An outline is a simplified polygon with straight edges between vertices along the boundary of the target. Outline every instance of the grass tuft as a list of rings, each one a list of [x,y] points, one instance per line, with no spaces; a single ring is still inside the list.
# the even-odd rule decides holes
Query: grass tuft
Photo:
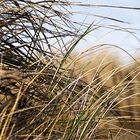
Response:
[[[0,67],[0,140],[7,140],[11,139],[22,140],[69,140],[112,139],[117,139],[121,140],[136,139],[140,139],[140,112],[139,114],[140,106],[139,99],[140,95],[139,91],[140,85],[139,86],[140,78],[139,74],[140,69],[139,62],[127,52],[118,46],[107,44],[97,45],[80,53],[74,53],[74,50],[80,41],[86,36],[101,27],[93,24],[88,26],[83,23],[73,22],[68,18],[72,13],[66,8],[75,5],[88,6],[62,0],[44,1],[8,0],[0,2],[0,40],[1,44],[0,51],[0,56],[1,60]],[[110,45],[120,49],[127,53],[137,63],[127,66],[123,65],[115,58],[114,54],[103,51],[103,48]],[[97,5],[100,7],[106,7],[130,9],[133,7],[122,7],[103,5]],[[124,23],[123,21],[107,17],[106,18],[111,20]],[[140,10],[137,7],[132,9]],[[120,28],[119,30],[125,31]]]

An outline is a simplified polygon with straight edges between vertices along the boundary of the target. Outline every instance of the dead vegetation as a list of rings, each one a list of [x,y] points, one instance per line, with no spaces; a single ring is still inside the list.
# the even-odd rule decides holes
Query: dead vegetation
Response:
[[[0,51],[1,60],[0,69],[0,140],[23,140],[73,140],[114,139],[122,140],[123,139],[139,139],[140,135],[139,118],[140,120],[139,91],[139,81],[139,66],[138,64],[127,67],[118,64],[120,63],[110,55],[106,58],[100,54],[95,57],[93,48],[92,53],[90,49],[73,57],[71,53],[80,40],[85,36],[96,29],[94,23],[89,26],[76,22],[72,22],[68,17],[70,13],[65,8],[68,6],[76,4],[63,1],[19,1],[21,0],[12,1],[8,0],[0,2],[0,40],[1,44]],[[80,59],[89,54],[93,54],[94,57],[84,60]],[[80,26],[84,26],[84,30],[81,30]],[[103,45],[99,45],[94,48],[102,47]],[[60,12],[63,8],[64,12]],[[67,42],[68,38],[71,41]]]

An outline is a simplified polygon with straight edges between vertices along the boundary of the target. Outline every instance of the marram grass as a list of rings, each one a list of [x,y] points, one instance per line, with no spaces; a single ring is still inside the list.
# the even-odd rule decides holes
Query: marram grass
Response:
[[[140,139],[140,105],[139,101],[140,95],[139,91],[140,85],[139,86],[140,78],[139,74],[140,68],[139,63],[133,64],[128,66],[122,65],[114,58],[114,55],[105,53],[93,53],[98,51],[99,48],[103,48],[107,44],[98,45],[81,53],[72,54],[79,41],[92,31],[97,30],[99,26],[92,24],[82,30],[81,26],[86,26],[79,23],[70,21],[68,17],[70,13],[65,8],[76,3],[72,3],[61,0],[57,1],[31,1],[9,0],[0,2],[0,40],[1,44],[0,51],[0,134],[0,140],[109,140],[136,140]],[[120,7],[123,8],[130,8],[128,7]],[[61,10],[66,10],[66,11],[61,12]],[[71,41],[67,42],[68,38]],[[90,55],[90,58],[86,57]]]
[[[87,60],[86,62],[74,57],[68,59],[63,66],[64,68],[60,69],[56,74],[57,68],[53,70],[49,62],[35,71],[32,71],[28,73],[18,71],[14,69],[9,69],[5,66],[2,66],[1,75],[1,123],[0,127],[1,131],[0,139],[59,139],[66,140],[99,139],[127,139],[139,139],[140,131],[140,124],[139,120],[140,116],[139,111],[140,107],[139,100],[140,93],[139,92],[139,73],[140,67],[136,65],[125,66],[117,64],[117,61],[111,57],[111,55],[105,58],[100,53],[100,60],[94,64],[94,59]],[[87,66],[84,70],[84,68],[87,62]]]

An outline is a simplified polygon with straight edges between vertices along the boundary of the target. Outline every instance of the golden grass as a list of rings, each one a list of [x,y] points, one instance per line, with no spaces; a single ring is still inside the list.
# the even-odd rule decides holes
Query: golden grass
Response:
[[[55,65],[59,68],[54,69],[51,65],[54,59],[55,58],[50,59],[50,62],[45,62],[44,66],[40,67],[34,71],[26,72],[26,73],[19,70],[2,67],[1,72],[1,107],[1,131],[0,136],[1,140],[12,138],[21,139],[19,138],[27,139],[31,138],[36,139],[73,139],[104,139],[102,140],[109,139],[139,139],[140,129],[140,112],[140,105],[139,101],[140,97],[139,89],[140,87],[139,82],[140,78],[139,73],[140,68],[139,65],[133,65],[127,66],[119,64],[115,58],[113,58],[111,54],[104,52],[97,54],[90,58],[83,59],[85,53],[78,54],[73,57],[68,57],[60,70],[59,64]]]
[[[107,44],[96,45],[79,54],[71,54],[81,39],[91,32],[102,26],[92,24],[88,26],[82,23],[73,22],[68,18],[70,14],[65,7],[76,4],[62,1],[20,1],[16,0],[12,1],[1,1],[0,6],[1,10],[0,15],[0,21],[1,35],[0,40],[1,44],[0,51],[1,58],[0,71],[0,140],[40,140],[95,140],[99,139],[106,140],[108,139],[113,140],[130,139],[135,140],[140,139],[140,105],[139,101],[140,95],[140,75],[139,77],[140,67],[138,63],[127,66],[120,64],[114,53],[102,50]],[[116,26],[111,28],[124,31],[127,31]],[[113,7],[116,8],[120,8],[129,9],[129,7]],[[117,22],[125,23],[122,21],[117,19]],[[85,6],[87,5],[82,5],[77,3],[77,5]],[[63,9],[61,12],[58,8]],[[111,20],[116,21],[116,19],[109,19]],[[119,47],[114,45],[114,47],[119,48]]]
[[[127,66],[120,64],[119,63],[115,58],[115,56],[112,57],[112,54],[109,54],[105,52],[102,52],[88,59],[80,60],[78,58],[74,57],[73,56],[74,60],[72,60],[74,69],[74,71],[70,71],[70,75],[74,76],[78,78],[79,77],[88,84],[89,88],[88,94],[87,92],[88,99],[86,99],[86,102],[90,102],[88,107],[89,115],[95,114],[92,112],[97,111],[97,110],[104,102],[106,105],[106,109],[102,108],[101,110],[106,110],[102,116],[100,120],[96,129],[100,131],[103,129],[107,129],[103,131],[105,131],[108,136],[109,134],[107,133],[116,133],[111,137],[114,137],[114,135],[119,135],[115,138],[122,139],[135,139],[139,139],[140,124],[139,122],[140,112],[139,114],[140,108],[140,101],[139,103],[140,98],[139,87],[140,89],[139,81],[140,75],[139,77],[139,72],[140,68],[138,64],[134,65],[134,64]],[[92,102],[92,96],[94,96],[98,99],[94,99],[95,102]],[[84,132],[87,128],[88,127],[85,127],[85,128]],[[100,119],[100,116],[96,116],[97,118],[99,117]],[[78,57],[80,56],[82,58],[81,54]],[[113,132],[110,131],[115,131]]]

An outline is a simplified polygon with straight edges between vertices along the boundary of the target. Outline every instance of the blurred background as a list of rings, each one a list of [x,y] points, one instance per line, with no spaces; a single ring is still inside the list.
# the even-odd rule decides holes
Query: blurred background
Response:
[[[90,34],[85,37],[85,40],[82,40],[78,45],[76,49],[76,50],[81,51],[99,44],[108,44],[108,46],[112,48],[112,51],[114,51],[120,56],[121,60],[126,63],[131,63],[129,62],[134,61],[128,54],[120,49],[121,48],[128,52],[129,53],[134,57],[137,58],[139,53],[140,43],[140,1],[138,0],[116,0],[118,1],[111,0],[107,1],[103,0],[70,0],[73,4],[70,8],[71,11],[73,11],[72,20],[77,21],[82,24],[89,25],[93,23],[95,27],[95,30]],[[115,46],[111,46],[112,43],[112,45],[116,45]],[[120,48],[117,48],[117,46],[120,47]]]

